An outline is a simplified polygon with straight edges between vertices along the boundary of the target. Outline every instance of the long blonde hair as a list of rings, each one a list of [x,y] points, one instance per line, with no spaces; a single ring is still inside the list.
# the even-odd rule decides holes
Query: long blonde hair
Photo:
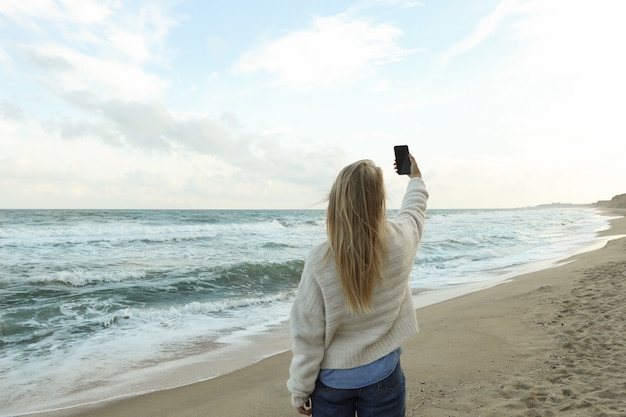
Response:
[[[339,174],[330,191],[326,225],[330,248],[328,253],[333,259],[337,269],[349,314],[370,310],[375,284],[381,279],[386,225],[385,193],[382,170],[370,160],[361,160],[345,167]]]

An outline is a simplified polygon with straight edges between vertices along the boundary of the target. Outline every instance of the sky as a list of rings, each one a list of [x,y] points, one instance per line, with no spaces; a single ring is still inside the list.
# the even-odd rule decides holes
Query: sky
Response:
[[[0,208],[169,209],[320,209],[340,169],[356,160],[371,159],[383,169],[389,208],[399,207],[408,179],[393,172],[393,145],[407,144],[419,164],[430,193],[429,208],[516,208],[551,203],[593,203],[626,192],[626,160],[622,145],[626,139],[626,24],[626,2],[619,0],[302,0],[294,1],[272,0],[1,0],[0,5]]]

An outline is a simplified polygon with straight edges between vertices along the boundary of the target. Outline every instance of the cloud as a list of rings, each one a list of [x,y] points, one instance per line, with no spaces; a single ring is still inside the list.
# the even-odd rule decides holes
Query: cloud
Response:
[[[172,109],[165,100],[169,83],[155,72],[156,66],[168,67],[166,43],[170,29],[181,20],[161,9],[162,3],[42,1],[40,8],[24,7],[25,1],[0,1],[0,17],[12,22],[14,30],[21,35],[3,43],[0,53],[0,66],[19,68],[25,76],[14,77],[36,93],[10,101],[0,99],[0,129],[2,133],[0,172],[8,174],[0,182],[2,193],[15,196],[13,204],[17,206],[37,206],[34,200],[47,201],[50,206],[79,206],[87,201],[96,206],[111,206],[114,197],[126,206],[159,206],[159,199],[177,195],[172,205],[183,207],[190,200],[192,191],[221,194],[220,207],[228,206],[228,195],[239,196],[254,205],[255,197],[267,196],[268,205],[277,204],[288,207],[295,194],[302,191],[311,204],[319,200],[320,194],[310,191],[325,189],[344,162],[345,154],[339,147],[302,145],[288,127],[280,131],[272,130],[248,131],[233,113],[212,115],[188,110],[183,114]],[[318,20],[317,35],[352,36],[343,47],[355,49],[353,58],[339,64],[350,67],[341,77],[357,76],[409,53],[396,46],[402,32],[392,27],[346,18],[340,22]],[[194,206],[211,206],[205,197],[199,197]]]
[[[151,53],[145,39],[141,35],[122,30],[118,28],[114,28],[108,36],[114,48],[121,52],[135,62],[142,62],[147,60],[151,55]]]
[[[87,25],[92,25],[103,21],[112,14],[112,9],[119,2],[115,1],[83,0],[79,1],[69,0],[61,0],[57,1],[49,0],[41,0],[36,3],[20,0],[3,0],[0,4],[0,14],[5,15],[20,25],[30,29],[42,29],[36,21],[63,21]]]
[[[116,99],[110,99],[85,91],[79,91],[62,95],[68,103],[91,114],[90,121],[66,119],[61,123],[50,122],[50,127],[55,126],[64,137],[71,139],[86,137],[101,138],[113,146],[127,146],[152,151],[158,150],[168,152],[181,149],[193,152],[209,154],[213,153],[228,157],[233,154],[227,150],[234,138],[231,127],[236,124],[231,116],[224,116],[221,121],[202,116],[178,117],[168,110],[161,101],[131,101]]]
[[[416,52],[402,48],[397,44],[403,32],[396,27],[386,24],[375,24],[367,20],[343,14],[333,17],[319,17],[314,19],[309,29],[289,33],[281,38],[244,53],[234,64],[234,73],[245,74],[252,74],[260,72],[271,74],[275,84],[298,89],[309,89],[315,87],[329,87],[347,83],[353,83],[374,73],[377,66],[404,59],[407,55]]]
[[[180,20],[172,15],[161,3],[144,2],[123,4],[117,1],[40,1],[37,6],[21,1],[8,0],[0,3],[0,16],[5,16],[27,30],[19,43],[15,41],[5,43],[5,51],[0,54],[0,64],[9,65],[12,57],[7,53],[16,51],[26,58],[25,62],[37,68],[37,79],[59,94],[75,91],[90,91],[108,98],[116,98],[126,100],[153,100],[163,95],[168,83],[144,67],[148,64],[166,64],[165,44],[168,33]]]
[[[101,140],[115,147],[136,149],[173,155],[183,153],[212,156],[226,162],[236,171],[250,171],[261,174],[267,179],[284,180],[287,173],[290,182],[312,184],[321,179],[327,181],[343,162],[344,152],[337,147],[304,149],[300,146],[284,147],[285,142],[293,142],[282,132],[251,133],[243,130],[235,114],[224,114],[216,118],[201,114],[179,115],[170,111],[159,101],[146,102],[103,99],[97,95],[84,91],[65,94],[64,99],[70,104],[89,113],[90,117],[46,122],[44,129],[55,132],[67,139],[92,139]]]
[[[295,143],[285,147],[281,132],[270,132],[265,135],[244,132],[233,114],[226,114],[216,119],[201,115],[175,115],[157,104],[92,101],[92,115],[100,114],[98,121],[93,117],[40,123],[28,113],[4,101],[0,107],[0,192],[12,198],[5,202],[6,207],[73,207],[158,208],[172,207],[201,208],[232,208],[309,207],[321,199],[345,158],[342,150],[334,147],[308,147]],[[129,122],[134,118],[149,115],[154,125],[149,132],[143,124]],[[155,142],[150,140],[152,134],[159,139]],[[141,141],[134,138],[143,135]]]
[[[24,116],[22,109],[13,103],[5,100],[0,100],[0,119],[3,119],[17,121],[23,120]]]
[[[382,6],[380,7],[398,6],[404,8],[412,8],[417,6],[422,5],[422,2],[413,0],[359,0],[354,4],[350,6],[347,12],[350,13],[356,13],[377,7]]]
[[[451,60],[466,53],[476,47],[498,28],[502,20],[516,10],[520,0],[503,0],[498,5],[493,12],[479,21],[474,31],[469,35],[459,41],[438,56],[439,66],[446,67]]]
[[[390,82],[385,79],[380,81],[373,86],[367,89],[368,91],[373,92],[386,92],[390,90]]]
[[[36,46],[23,47],[29,62],[41,70],[39,80],[60,94],[75,91],[91,91],[103,97],[131,100],[135,99],[148,100],[155,99],[162,96],[168,84],[154,74],[146,73],[140,66],[124,61],[91,56],[60,44],[41,44]]]
[[[524,40],[525,47],[509,60],[509,66],[499,74],[499,107],[509,109],[510,122],[518,124],[517,129],[526,132],[539,143],[546,140],[559,141],[564,145],[570,146],[585,138],[593,137],[595,145],[592,150],[601,149],[600,142],[617,143],[619,137],[623,137],[625,130],[622,121],[623,106],[619,105],[626,94],[626,63],[621,52],[623,40],[626,36],[626,29],[621,21],[622,12],[626,12],[626,4],[620,1],[605,1],[592,5],[588,2],[554,1],[531,1],[524,3],[525,18],[516,22],[512,27],[516,36]],[[585,30],[581,30],[581,22],[584,22]]]

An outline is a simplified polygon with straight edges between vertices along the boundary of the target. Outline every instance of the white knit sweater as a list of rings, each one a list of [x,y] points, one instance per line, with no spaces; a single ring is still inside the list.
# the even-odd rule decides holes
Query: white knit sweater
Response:
[[[423,231],[428,193],[421,178],[414,178],[409,181],[400,211],[393,219],[388,220],[386,248],[382,280],[378,283],[373,297],[371,312],[348,315],[340,283],[334,263],[325,256],[329,246],[327,242],[315,246],[307,257],[297,295],[291,310],[290,323],[293,354],[287,386],[292,396],[291,402],[294,407],[302,406],[312,393],[320,369],[347,369],[371,363],[396,349],[409,338],[417,334],[418,327],[408,281]]]

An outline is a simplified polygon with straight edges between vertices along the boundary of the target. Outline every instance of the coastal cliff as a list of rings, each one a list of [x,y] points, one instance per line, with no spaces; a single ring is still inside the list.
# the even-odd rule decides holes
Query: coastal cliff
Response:
[[[626,194],[615,195],[611,200],[597,201],[596,205],[601,207],[616,208],[622,208],[626,209]]]

